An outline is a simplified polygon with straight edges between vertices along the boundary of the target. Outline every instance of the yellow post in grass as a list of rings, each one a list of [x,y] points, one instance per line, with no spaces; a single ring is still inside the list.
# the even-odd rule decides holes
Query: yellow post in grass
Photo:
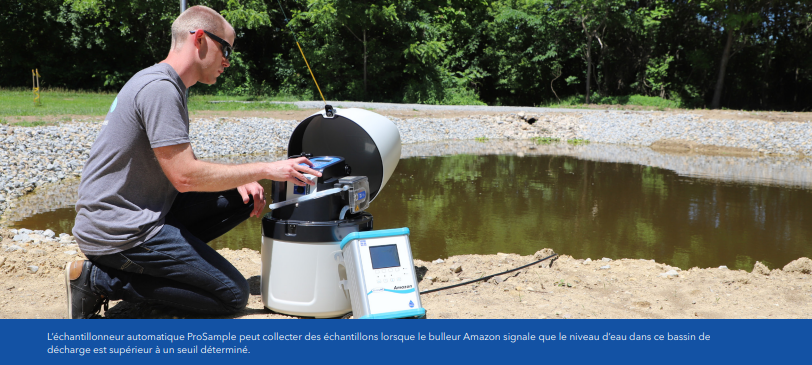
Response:
[[[34,101],[35,106],[41,106],[40,96],[39,89],[39,80],[40,76],[38,72],[38,69],[32,69],[32,74],[33,92],[35,96]]]

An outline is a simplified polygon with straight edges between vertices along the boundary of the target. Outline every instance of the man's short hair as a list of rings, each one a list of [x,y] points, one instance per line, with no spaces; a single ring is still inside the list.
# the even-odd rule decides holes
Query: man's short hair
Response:
[[[214,10],[206,6],[198,5],[189,8],[182,13],[173,23],[171,27],[172,33],[172,39],[171,50],[180,49],[188,36],[190,35],[190,31],[194,31],[198,29],[206,30],[222,37],[226,36],[222,32],[224,25],[228,24],[224,17]]]

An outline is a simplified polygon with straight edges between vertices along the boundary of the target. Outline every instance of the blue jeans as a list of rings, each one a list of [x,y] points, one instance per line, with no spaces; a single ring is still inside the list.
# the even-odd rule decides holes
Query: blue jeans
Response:
[[[157,235],[141,245],[119,253],[99,256],[87,256],[94,265],[91,275],[91,285],[96,292],[106,296],[111,300],[122,300],[134,303],[157,303],[200,313],[215,314],[233,313],[245,307],[249,298],[249,284],[235,267],[206,243],[230,230],[248,218],[253,208],[253,199],[246,205],[236,190],[214,193],[179,193],[166,219],[164,225]]]

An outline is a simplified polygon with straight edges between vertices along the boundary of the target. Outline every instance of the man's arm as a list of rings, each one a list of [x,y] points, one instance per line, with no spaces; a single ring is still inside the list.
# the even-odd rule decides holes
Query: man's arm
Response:
[[[306,184],[302,181],[310,182],[302,175],[306,173],[320,177],[321,174],[307,166],[298,165],[302,162],[312,166],[311,162],[304,157],[268,163],[264,162],[236,165],[229,165],[206,162],[195,159],[192,149],[189,143],[175,145],[155,148],[153,150],[163,171],[169,180],[179,192],[197,191],[202,192],[213,192],[233,189],[249,183],[264,179],[289,182],[300,186]]]

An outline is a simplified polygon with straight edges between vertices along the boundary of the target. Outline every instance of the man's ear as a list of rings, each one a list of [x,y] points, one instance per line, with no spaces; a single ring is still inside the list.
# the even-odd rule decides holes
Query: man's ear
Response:
[[[204,41],[205,43],[204,35],[205,33],[201,30],[198,29],[194,34],[190,34],[193,38],[194,44],[196,49],[199,51],[204,47]]]

